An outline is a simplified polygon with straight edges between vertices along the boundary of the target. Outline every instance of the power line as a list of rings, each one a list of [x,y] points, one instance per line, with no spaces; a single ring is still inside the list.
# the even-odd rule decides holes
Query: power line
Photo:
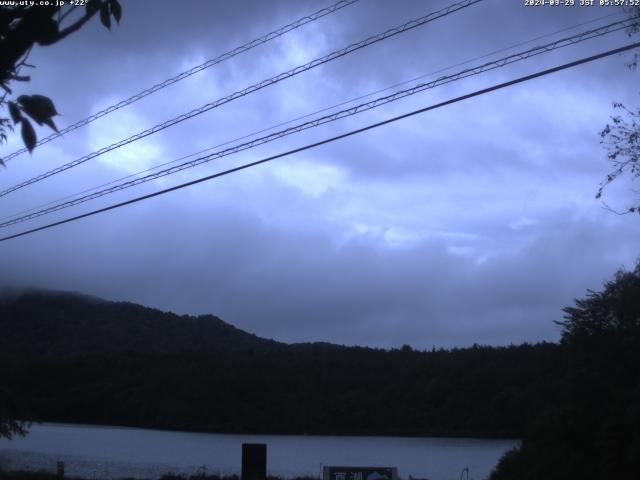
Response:
[[[212,102],[134,135],[128,138],[115,143],[68,163],[18,184],[0,192],[0,197],[22,188],[79,165],[101,155],[177,124],[237,99],[276,83],[299,74],[373,44],[446,16],[459,10],[466,8],[484,0],[463,0],[442,9],[370,37],[307,63],[253,85]]]
[[[113,184],[130,178],[135,177],[201,154],[254,136],[303,119],[308,118],[314,115],[337,108],[392,89],[401,86],[447,71],[459,66],[466,65],[474,61],[483,59],[502,52],[571,30],[614,16],[625,15],[621,10],[571,26],[545,34],[467,60],[462,62],[427,73],[359,96],[303,115],[235,138],[177,158],[125,176],[77,192],[0,218],[0,222],[32,212],[43,208]]]
[[[223,176],[287,156],[339,140],[422,113],[439,108],[471,98],[550,74],[636,48],[640,47],[640,41],[598,54],[538,72],[476,91],[401,115],[332,137],[256,161],[252,162],[159,191],[122,202],[46,225],[1,238],[0,242],[9,240],[71,222],[158,196]]]
[[[9,219],[61,202],[98,189],[160,168],[204,153],[254,136],[314,115],[340,107],[354,102],[413,82],[454,68],[504,52],[523,45],[567,31],[611,17],[624,15],[623,11],[619,11],[605,15],[571,26],[545,34],[481,55],[450,66],[446,67],[397,83],[321,109],[250,133],[177,158],[151,167],[141,171],[121,177],[52,201],[27,209],[0,218],[0,222]]]
[[[86,125],[106,115],[135,102],[149,95],[202,71],[250,50],[258,46],[280,37],[291,31],[335,12],[360,0],[340,0],[335,4],[303,17],[278,29],[242,45],[170,78],[106,108],[38,141],[37,146],[47,143],[56,138]],[[26,147],[13,152],[2,159],[5,163],[19,155],[28,151]]]
[[[254,136],[277,128],[354,102],[434,75],[479,60],[546,38],[615,16],[623,16],[624,12],[619,11],[594,18],[590,20],[535,37],[464,61],[415,77],[350,99],[294,118],[232,139],[151,167],[80,191],[6,216],[0,218],[0,222],[32,212],[99,189],[152,171],[204,153]]]
[[[392,89],[443,72],[447,71],[459,66],[466,65],[474,61],[490,57],[496,54],[511,50],[519,46],[526,45],[538,40],[546,38],[615,16],[623,16],[625,12],[618,11],[594,18],[590,20],[538,36],[467,60],[388,86],[341,102],[270,126],[200,150],[125,176],[70,194],[0,218],[0,222],[24,215],[84,194],[135,177],[204,153],[254,136],[303,119],[308,118],[314,115],[337,108]]]
[[[628,19],[590,30],[521,52],[446,76],[441,77],[431,82],[419,84],[411,88],[403,90],[330,114],[288,128],[202,157],[144,176],[65,202],[8,220],[0,223],[0,228],[4,228],[89,201],[97,198],[190,168],[276,140],[292,134],[296,133],[376,108],[382,105],[396,101],[432,88],[473,76],[564,47],[595,38],[626,28],[635,19]]]

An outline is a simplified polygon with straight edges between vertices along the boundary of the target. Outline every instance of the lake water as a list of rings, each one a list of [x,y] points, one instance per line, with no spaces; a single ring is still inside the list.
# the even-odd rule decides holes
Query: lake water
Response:
[[[322,465],[359,466],[394,466],[398,468],[398,476],[407,479],[411,476],[436,480],[458,480],[464,467],[469,467],[469,479],[485,479],[503,453],[518,444],[518,440],[503,440],[431,438],[256,435],[210,434],[114,427],[59,424],[33,425],[27,437],[10,440],[0,439],[0,467],[7,469],[35,469],[55,470],[56,461],[64,461],[67,475],[98,479],[124,477],[153,478],[167,472],[182,473],[202,472],[226,474],[239,473],[241,468],[241,443],[267,443],[267,468],[269,474],[287,477],[302,475],[320,476]]]

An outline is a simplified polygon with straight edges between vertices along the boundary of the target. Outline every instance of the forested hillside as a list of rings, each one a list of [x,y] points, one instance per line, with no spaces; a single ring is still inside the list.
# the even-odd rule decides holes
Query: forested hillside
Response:
[[[423,353],[406,350],[387,351],[358,348],[329,348],[322,346],[299,348],[282,347],[270,352],[189,353],[171,354],[130,353],[84,355],[72,358],[54,358],[26,361],[5,359],[0,365],[0,373],[27,402],[35,418],[53,421],[145,426],[161,428],[223,432],[499,436],[520,436],[525,420],[552,396],[558,382],[558,365],[563,361],[560,349],[554,344],[505,348],[481,348]]]
[[[475,346],[465,349],[417,351],[408,346],[393,350],[318,344],[288,345],[259,338],[230,326],[213,316],[183,317],[131,304],[114,303],[72,294],[33,293],[4,299],[1,308],[0,386],[15,399],[24,419],[220,432],[474,436],[521,437],[522,447],[504,455],[491,480],[632,478],[640,469],[640,267],[631,272],[620,272],[598,293],[592,292],[565,310],[561,342],[503,347]]]
[[[288,345],[260,338],[241,331],[212,316],[192,317],[176,315],[128,303],[115,303],[76,294],[33,291],[6,297],[0,305],[1,346],[0,375],[4,383],[22,399],[34,419],[225,432],[258,432],[500,436],[521,436],[526,419],[554,394],[563,357],[558,345],[548,344],[515,346],[507,348],[486,347],[418,352],[408,347],[391,351],[324,344]]]
[[[22,357],[67,357],[91,353],[140,352],[223,352],[253,349],[267,349],[279,344],[274,341],[261,338],[238,329],[212,315],[193,316],[179,315],[125,302],[110,302],[94,297],[72,293],[29,290],[28,291],[0,294],[0,353]]]

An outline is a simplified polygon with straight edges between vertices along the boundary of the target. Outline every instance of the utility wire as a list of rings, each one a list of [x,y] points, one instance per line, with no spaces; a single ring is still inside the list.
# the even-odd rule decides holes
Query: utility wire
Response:
[[[86,125],[106,115],[135,102],[149,95],[213,66],[282,36],[291,31],[335,12],[360,0],[341,0],[334,4],[297,20],[265,35],[216,57],[144,90],[128,98],[110,106],[100,111],[38,141],[37,146],[47,143],[56,138]],[[29,150],[22,148],[1,159],[6,162]]]
[[[571,26],[535,37],[531,39],[478,56],[453,65],[436,70],[359,96],[303,115],[232,139],[151,167],[80,191],[15,213],[0,218],[0,222],[32,212],[99,189],[125,180],[130,178],[139,176],[166,166],[210,151],[254,136],[313,116],[372,96],[392,89],[401,86],[450,70],[456,67],[466,65],[472,62],[490,57],[496,54],[511,50],[518,47],[571,30],[611,17],[625,15],[621,10]]]
[[[597,60],[619,53],[640,47],[640,41],[588,57],[505,82],[423,108],[335,136],[256,161],[194,180],[162,190],[125,201],[52,223],[5,237],[0,238],[0,242],[5,241],[54,227],[145,200],[197,184],[233,173],[277,159],[307,150],[345,138],[419,114],[478,96],[543,76]]]
[[[619,11],[602,16],[568,27],[535,37],[531,39],[478,56],[468,60],[418,76],[408,80],[353,98],[271,126],[224,142],[177,158],[125,176],[98,185],[27,209],[0,218],[0,222],[32,212],[78,196],[125,180],[130,178],[139,176],[185,159],[197,156],[210,151],[254,136],[277,128],[354,102],[392,89],[401,86],[447,71],[459,66],[466,65],[474,61],[481,60],[502,52],[568,31],[614,16],[622,16],[624,12]]]
[[[483,73],[557,49],[595,38],[626,28],[633,19],[615,22],[606,26],[584,32],[521,52],[446,76],[441,77],[431,82],[419,84],[411,88],[403,90],[330,114],[252,140],[142,177],[136,178],[102,190],[65,202],[8,220],[0,223],[0,228],[4,228],[89,201],[97,198],[190,168],[276,140],[280,138],[344,118],[358,114],[418,93],[439,86]]]
[[[235,138],[177,158],[125,176],[62,197],[0,218],[0,222],[32,212],[99,189],[138,176],[210,151],[257,135],[313,116],[372,96],[392,89],[401,86],[450,70],[456,67],[466,65],[475,61],[487,58],[500,53],[549,37],[615,16],[623,16],[624,12],[618,11],[571,26],[535,37],[464,61],[456,64],[433,71],[350,99],[294,118]]]
[[[373,44],[402,33],[483,1],[484,0],[463,0],[442,9],[370,37],[307,63],[238,91],[160,124],[125,139],[84,156],[80,158],[18,184],[0,192],[0,197],[84,163],[91,159],[182,122],[215,108],[276,83],[299,74]]]

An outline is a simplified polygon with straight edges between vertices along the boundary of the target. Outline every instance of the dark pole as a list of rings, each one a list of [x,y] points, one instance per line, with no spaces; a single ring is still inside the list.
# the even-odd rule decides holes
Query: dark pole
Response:
[[[242,467],[241,480],[266,480],[266,444],[242,444]]]

